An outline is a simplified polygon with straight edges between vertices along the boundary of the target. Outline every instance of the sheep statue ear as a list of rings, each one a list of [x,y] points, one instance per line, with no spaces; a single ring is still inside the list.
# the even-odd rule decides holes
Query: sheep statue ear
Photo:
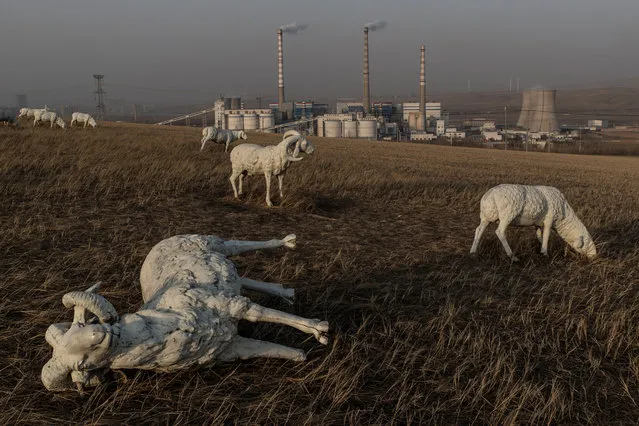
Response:
[[[584,239],[583,235],[579,237],[576,243],[576,248],[578,248],[580,249],[584,247]]]

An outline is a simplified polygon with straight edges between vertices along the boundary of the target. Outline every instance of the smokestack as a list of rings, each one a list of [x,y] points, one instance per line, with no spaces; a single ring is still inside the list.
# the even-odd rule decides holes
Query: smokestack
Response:
[[[419,108],[420,116],[421,130],[426,130],[426,95],[425,72],[425,47],[423,44],[420,49],[421,50],[420,63],[420,75],[419,79],[420,89],[420,93]]]
[[[370,113],[370,93],[369,70],[369,43],[368,39],[369,35],[369,29],[367,25],[364,29],[364,58],[363,81],[363,86],[364,91],[363,96],[363,102],[364,111],[367,115]]]
[[[283,112],[285,99],[284,90],[283,65],[283,51],[282,40],[283,30],[279,29],[277,32],[278,42],[278,108],[281,114]]]

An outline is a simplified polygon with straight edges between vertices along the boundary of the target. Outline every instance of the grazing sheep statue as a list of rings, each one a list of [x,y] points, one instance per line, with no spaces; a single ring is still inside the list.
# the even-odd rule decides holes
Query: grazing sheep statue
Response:
[[[75,112],[73,113],[72,114],[72,119],[69,127],[73,127],[73,124],[77,122],[78,123],[84,123],[84,128],[86,128],[88,124],[94,128],[97,126],[95,119],[88,114],[85,113]]]
[[[47,112],[47,109],[45,105],[45,108],[41,109],[29,108],[21,108],[19,112],[18,119],[21,118],[34,118],[36,113],[43,112]]]
[[[225,144],[225,152],[227,152],[229,146],[233,141],[243,139],[241,140],[246,140],[247,136],[244,131],[228,130],[219,129],[215,127],[205,127],[202,131],[203,138],[201,140],[201,150],[203,150],[205,145],[207,141],[212,141],[215,143]]]
[[[51,129],[54,125],[55,124],[62,128],[65,128],[65,123],[62,118],[58,116],[55,112],[49,111],[46,112],[38,111],[35,113],[33,127],[40,122],[51,122]]]
[[[282,247],[295,248],[295,235],[289,235],[282,240],[258,241],[226,241],[216,236],[202,235],[180,235],[163,240],[151,249],[141,268],[140,281],[144,304],[137,312],[119,316],[114,307],[102,296],[96,293],[99,283],[84,291],[73,291],[65,294],[62,300],[65,307],[74,309],[74,321],[50,325],[45,336],[46,340],[53,348],[53,356],[44,366],[40,376],[47,390],[58,391],[76,388],[81,392],[87,387],[98,385],[109,370],[138,369],[172,372],[216,361],[230,361],[253,358],[275,358],[304,361],[307,355],[301,350],[265,341],[239,337],[237,327],[239,320],[276,323],[287,325],[314,336],[322,344],[327,344],[328,322],[305,318],[261,306],[240,295],[240,289],[245,288],[290,299],[294,297],[294,289],[286,289],[280,284],[261,282],[239,277],[234,264],[227,258],[247,251]]]
[[[297,131],[289,130],[284,135],[283,141],[277,145],[263,146],[252,144],[244,144],[234,147],[230,154],[230,158],[232,165],[232,174],[229,178],[233,188],[235,198],[239,198],[237,194],[242,194],[243,177],[247,175],[264,174],[266,182],[266,203],[271,208],[270,190],[271,176],[278,177],[279,194],[283,198],[282,186],[283,178],[290,162],[303,160],[298,155],[301,151],[311,155],[314,151],[314,146]],[[236,187],[235,180],[239,178],[239,193]],[[293,144],[295,147],[292,153],[290,151]]]
[[[587,229],[578,218],[564,196],[558,189],[553,187],[510,184],[501,184],[490,189],[483,195],[480,205],[480,225],[476,228],[475,237],[470,252],[472,254],[476,253],[482,235],[489,223],[500,220],[496,233],[506,252],[513,262],[519,260],[513,253],[507,241],[505,232],[508,225],[521,226],[537,226],[536,235],[541,244],[541,254],[546,255],[551,228],[555,230],[563,240],[579,253],[592,260],[597,256],[595,245]]]

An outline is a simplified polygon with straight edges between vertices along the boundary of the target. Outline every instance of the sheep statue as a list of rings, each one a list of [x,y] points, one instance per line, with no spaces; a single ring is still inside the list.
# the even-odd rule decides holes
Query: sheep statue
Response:
[[[40,122],[51,122],[51,128],[53,128],[54,124],[62,128],[65,128],[65,123],[62,118],[58,116],[55,112],[50,111],[44,112],[40,111],[36,111],[34,116],[34,120],[33,127],[34,127]]]
[[[72,119],[70,125],[72,128],[74,123],[84,123],[84,128],[86,128],[88,124],[94,128],[97,126],[95,119],[88,114],[85,113],[75,112],[73,113],[72,114]]]
[[[45,108],[41,109],[31,108],[22,108],[19,110],[18,119],[21,118],[34,118],[36,112],[47,112],[47,108],[45,104]]]
[[[244,144],[234,147],[230,154],[230,158],[232,165],[232,173],[229,179],[232,185],[235,198],[239,198],[238,194],[242,194],[243,177],[247,175],[264,174],[266,182],[266,202],[269,207],[273,205],[270,198],[271,175],[278,177],[279,194],[283,198],[282,186],[284,174],[291,162],[303,160],[298,156],[301,151],[311,155],[314,151],[314,145],[295,130],[289,130],[284,134],[283,141],[278,144],[264,147],[253,144]],[[239,193],[236,187],[235,180],[239,178]],[[290,151],[294,145],[293,153]]]
[[[202,131],[203,138],[201,140],[201,150],[203,150],[206,142],[211,141],[221,144],[225,144],[225,152],[227,152],[230,144],[236,140],[246,140],[247,136],[244,131],[228,130],[219,129],[215,127],[205,127]]]
[[[204,235],[178,235],[161,241],[151,249],[141,268],[140,281],[144,304],[137,312],[120,316],[107,299],[96,293],[99,283],[84,291],[71,291],[61,299],[65,307],[74,309],[74,321],[50,325],[44,338],[54,348],[52,357],[41,370],[41,380],[49,391],[73,390],[73,384],[80,392],[104,382],[108,370],[139,369],[171,372],[217,361],[257,358],[277,358],[298,361],[307,359],[304,351],[273,343],[239,336],[237,328],[239,320],[284,324],[314,336],[321,344],[327,344],[328,322],[305,318],[261,306],[240,295],[241,289],[245,288],[290,299],[294,298],[294,290],[285,288],[280,284],[262,282],[240,277],[234,265],[227,257],[253,250],[270,249],[281,247],[294,248],[296,241],[295,235],[289,235],[281,240],[259,241],[226,241],[216,236]]]
[[[476,228],[474,241],[470,250],[471,255],[476,253],[482,235],[489,223],[500,220],[496,233],[507,254],[514,263],[519,260],[513,253],[507,241],[505,232],[508,225],[521,226],[536,226],[536,232],[537,238],[541,244],[541,253],[547,256],[548,243],[551,229],[555,230],[561,238],[569,244],[574,250],[591,260],[597,257],[596,247],[587,229],[576,215],[563,194],[556,188],[548,186],[539,186],[508,184],[502,184],[489,189],[483,196],[480,203],[480,225]]]

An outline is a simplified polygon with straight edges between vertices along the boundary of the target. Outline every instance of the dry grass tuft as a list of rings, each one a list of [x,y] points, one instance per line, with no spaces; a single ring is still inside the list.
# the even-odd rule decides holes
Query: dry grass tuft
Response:
[[[316,424],[495,423],[634,423],[639,417],[639,159],[514,152],[406,144],[313,139],[317,153],[292,167],[285,178],[285,199],[274,196],[275,208],[265,208],[263,177],[248,178],[244,199],[235,201],[228,180],[231,165],[219,144],[199,152],[199,129],[115,124],[96,129],[0,129],[0,290],[0,423],[167,423]],[[48,393],[40,383],[39,371],[52,352],[43,339],[48,324],[72,318],[61,304],[61,295],[102,279],[104,293],[121,313],[136,310],[142,303],[137,276],[144,257],[157,241],[179,233],[208,233],[235,239],[267,239],[297,233],[298,250],[253,253],[234,258],[239,270],[251,278],[278,281],[297,289],[298,299],[292,308],[274,298],[255,295],[256,301],[308,317],[326,318],[332,323],[331,342],[325,349],[294,330],[280,326],[243,324],[241,333],[310,350],[309,362],[302,364],[272,360],[240,362],[174,374],[132,371],[88,396]],[[540,256],[533,230],[510,230],[509,239],[522,264],[509,265],[494,234],[488,231],[476,260],[467,255],[478,221],[479,199],[487,188],[503,182],[557,185],[564,192],[600,247],[601,259],[588,264],[565,250],[563,242],[552,236],[549,259]],[[276,135],[250,135],[250,141],[276,143]]]

